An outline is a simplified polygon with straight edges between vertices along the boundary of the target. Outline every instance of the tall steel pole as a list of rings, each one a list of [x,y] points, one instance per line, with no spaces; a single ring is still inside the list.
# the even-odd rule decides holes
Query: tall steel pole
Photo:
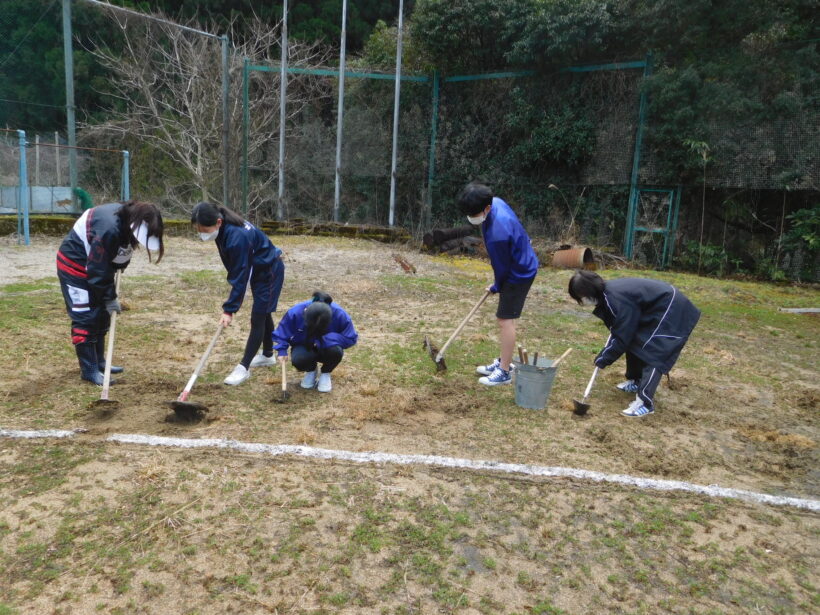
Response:
[[[229,126],[230,122],[229,111],[229,43],[227,35],[220,36],[221,43],[222,57],[222,108],[223,114],[222,137],[223,161],[223,203],[225,207],[230,207],[229,200],[229,181],[230,163],[229,140]]]
[[[28,184],[26,152],[27,141],[25,131],[21,130],[17,130],[18,137],[19,157],[19,167],[18,171],[19,175],[18,212],[18,244],[22,236],[25,245],[30,245],[29,220],[30,198],[30,188]],[[22,211],[22,221],[20,216]]]
[[[403,16],[403,0],[400,0],[399,7],[396,59],[395,82],[392,149],[391,166],[391,180],[389,210],[389,226],[394,226],[395,214],[395,206],[397,171],[397,160],[399,117],[402,56]]]
[[[277,220],[284,220],[285,171],[285,141],[287,74],[288,50],[288,32],[287,28],[288,18],[288,0],[283,0],[283,16],[281,42],[280,85],[280,115],[279,138],[278,184]]]
[[[333,220],[339,222],[340,192],[341,170],[341,158],[343,127],[344,99],[345,67],[346,41],[346,30],[347,0],[343,0],[342,17],[339,80],[337,128],[335,179]]]
[[[66,97],[67,127],[69,151],[69,167],[72,203],[76,205],[75,189],[77,185],[76,129],[74,91],[72,32],[71,0],[62,0],[62,12],[64,48],[64,62]]]

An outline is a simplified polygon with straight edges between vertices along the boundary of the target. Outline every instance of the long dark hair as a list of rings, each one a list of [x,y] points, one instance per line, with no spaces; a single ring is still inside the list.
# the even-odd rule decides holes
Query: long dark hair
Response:
[[[328,332],[332,319],[332,309],[330,305],[332,302],[332,297],[327,293],[320,291],[315,291],[312,297],[312,301],[305,310],[305,323],[306,333],[309,339],[316,339],[321,337]]]
[[[159,263],[164,255],[164,243],[163,238],[164,226],[162,216],[157,206],[151,203],[132,200],[122,202],[123,206],[117,213],[123,223],[126,235],[126,240],[132,248],[137,246],[139,242],[134,234],[134,229],[139,227],[142,222],[146,223],[148,231],[148,236],[156,237],[159,242],[159,254],[155,263]],[[151,251],[146,249],[150,263],[152,262]]]
[[[191,216],[191,224],[209,227],[217,224],[217,220],[221,218],[225,223],[237,226],[243,226],[245,221],[240,215],[228,208],[207,202],[201,202],[194,206]]]
[[[604,300],[605,281],[597,274],[587,270],[579,270],[571,278],[568,285],[568,294],[580,305],[584,298],[593,299],[600,305]]]

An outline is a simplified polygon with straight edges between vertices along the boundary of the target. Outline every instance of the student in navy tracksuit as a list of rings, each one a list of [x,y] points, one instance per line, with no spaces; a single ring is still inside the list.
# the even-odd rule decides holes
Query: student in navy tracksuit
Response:
[[[662,375],[671,370],[699,319],[701,313],[680,290],[663,281],[638,278],[625,278],[606,281],[591,271],[578,271],[569,282],[569,295],[580,304],[596,306],[592,313],[604,322],[611,334],[607,343],[594,360],[595,365],[602,369],[610,365],[622,355],[626,354],[626,381],[616,385],[619,390],[636,394],[636,398],[622,413],[633,418],[654,413],[654,395]]]
[[[511,383],[510,368],[516,336],[516,321],[521,315],[525,301],[538,269],[539,263],[528,236],[519,220],[508,204],[494,195],[488,186],[475,182],[467,185],[459,196],[459,207],[470,223],[481,226],[485,245],[494,273],[494,283],[486,289],[500,295],[498,307],[496,314],[500,332],[500,356],[487,365],[479,366],[476,371],[484,376],[478,382],[490,386]]]
[[[330,392],[332,387],[330,374],[342,360],[345,349],[357,344],[358,335],[349,316],[327,293],[316,291],[310,300],[301,302],[290,308],[280,322],[273,334],[275,345],[280,361],[287,361],[288,347],[291,347],[291,361],[297,370],[306,372],[301,382],[302,387],[308,389],[316,387],[319,392]],[[317,379],[317,367],[321,363],[321,372]]]
[[[121,312],[115,286],[115,271],[125,269],[130,262],[133,250],[140,244],[146,247],[151,262],[151,251],[158,251],[157,264],[164,254],[162,216],[154,204],[131,201],[106,204],[86,210],[79,218],[63,241],[57,253],[57,272],[69,317],[72,323],[71,335],[80,366],[82,379],[101,386],[103,383],[105,336],[109,329],[111,312]],[[123,368],[111,366],[111,373],[123,372]]]
[[[223,313],[219,322],[224,326],[229,326],[235,313],[240,309],[249,283],[253,297],[253,304],[251,312],[251,328],[242,360],[226,378],[223,383],[236,386],[249,378],[250,368],[274,365],[272,342],[273,320],[271,314],[276,310],[284,279],[284,264],[281,258],[282,251],[273,245],[265,233],[229,209],[206,202],[196,204],[192,212],[191,221],[203,241],[214,239],[223,263],[228,272],[227,280],[231,286],[229,297],[223,304]],[[255,356],[261,344],[264,353]]]

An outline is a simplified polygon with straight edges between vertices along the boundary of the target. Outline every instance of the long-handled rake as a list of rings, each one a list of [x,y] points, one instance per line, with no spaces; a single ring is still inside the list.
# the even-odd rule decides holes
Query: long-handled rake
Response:
[[[467,323],[490,295],[490,291],[486,291],[480,299],[470,311],[461,323],[456,329],[440,350],[436,349],[425,335],[424,345],[436,365],[437,372],[446,371],[447,367],[444,358],[444,354],[449,346],[462,330]]]
[[[207,406],[201,403],[188,401],[189,395],[200,373],[208,359],[224,327],[220,323],[206,350],[202,356],[195,370],[181,393],[177,399],[173,401],[167,402],[172,408],[176,416],[183,421],[189,421],[200,420],[208,410]]]

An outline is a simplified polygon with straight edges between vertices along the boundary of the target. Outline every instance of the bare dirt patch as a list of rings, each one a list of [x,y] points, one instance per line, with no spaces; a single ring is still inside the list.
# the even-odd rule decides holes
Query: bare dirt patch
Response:
[[[571,400],[582,393],[605,335],[603,326],[566,298],[567,271],[540,270],[518,328],[521,344],[550,358],[575,349],[560,369],[544,412],[516,407],[512,387],[480,388],[473,370],[497,354],[495,308],[491,299],[447,352],[448,371],[438,374],[421,340],[442,344],[479,297],[491,275],[483,260],[433,258],[400,248],[417,273],[408,273],[393,259],[396,247],[358,240],[273,237],[286,253],[286,280],[278,313],[323,288],[351,313],[361,338],[333,375],[333,392],[324,395],[298,387],[300,375],[289,365],[290,400],[282,405],[279,368],[253,370],[251,380],[236,388],[221,384],[241,356],[249,324],[247,303],[219,341],[190,398],[209,406],[208,420],[191,424],[167,423],[168,401],[177,397],[213,333],[228,289],[214,245],[170,237],[165,260],[156,267],[138,253],[123,279],[123,296],[131,308],[119,318],[115,362],[127,368],[110,393],[120,406],[106,417],[89,408],[101,391],[80,381],[53,264],[59,239],[37,238],[30,249],[0,243],[1,359],[8,367],[0,384],[0,428],[86,428],[92,438],[113,432],[216,438],[364,451],[431,454],[636,474],[815,498],[820,496],[818,349],[820,321],[776,311],[784,305],[817,304],[817,289],[722,281],[658,272],[640,273],[672,281],[703,309],[703,317],[675,369],[658,391],[658,412],[640,421],[619,415],[631,398],[613,388],[623,377],[620,363],[600,374],[587,417],[573,416]],[[158,605],[183,612],[378,612],[383,603],[390,612],[605,612],[748,612],[757,603],[772,611],[805,612],[817,580],[816,554],[806,547],[816,535],[816,516],[568,483],[527,483],[408,468],[355,469],[339,464],[271,464],[228,454],[147,452],[98,444],[90,447],[0,442],[0,481],[13,518],[0,514],[0,542],[6,569],[24,571],[0,584],[0,604],[35,605],[25,612],[118,612],[157,612]],[[99,476],[99,494],[91,490],[76,466]],[[191,604],[166,600],[191,593]],[[94,463],[111,463],[110,476]]]

